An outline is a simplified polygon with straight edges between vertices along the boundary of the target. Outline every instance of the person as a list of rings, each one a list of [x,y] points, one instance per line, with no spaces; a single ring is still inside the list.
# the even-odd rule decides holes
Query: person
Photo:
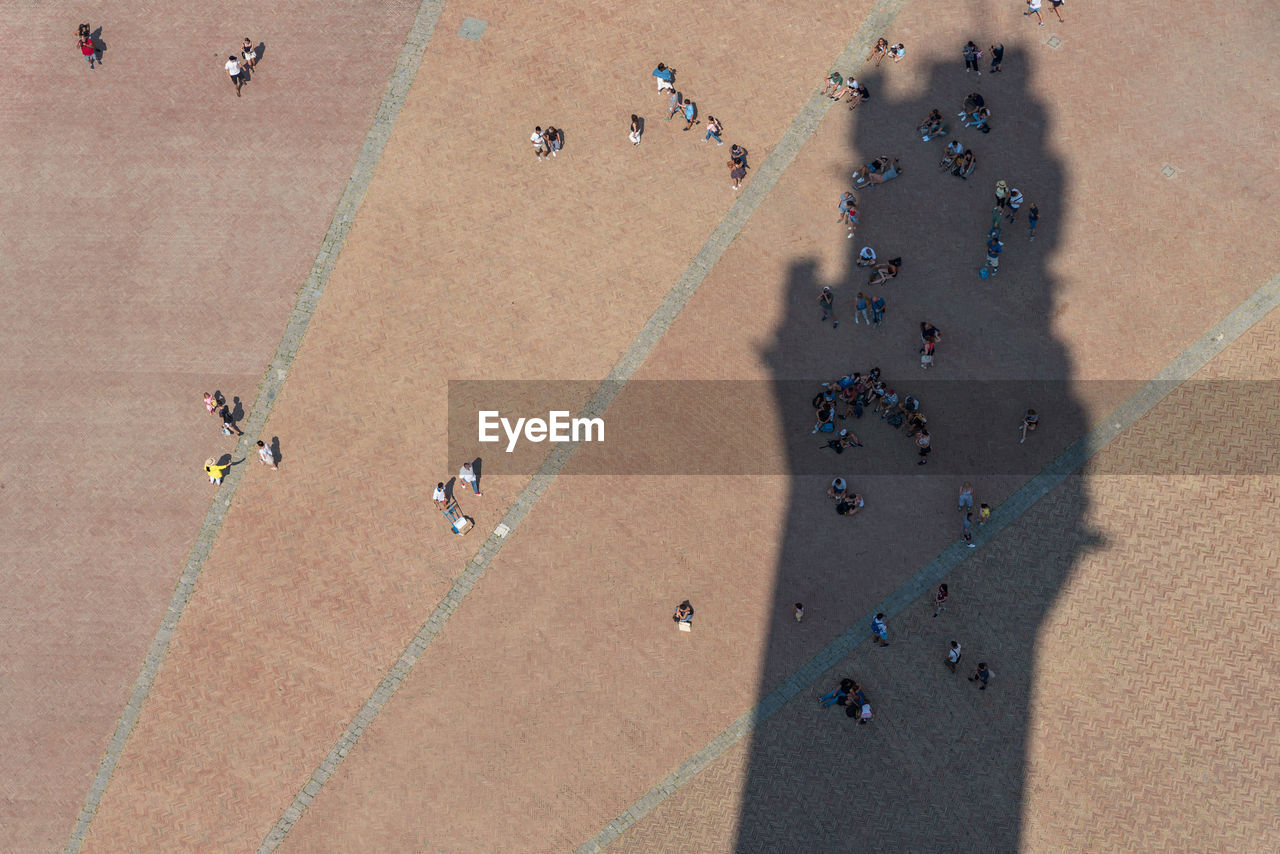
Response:
[[[433,492],[432,499],[436,507],[442,511],[447,509],[449,505],[444,483],[439,481],[437,486]]]
[[[541,126],[537,126],[529,138],[536,156],[539,162],[545,159],[549,153],[549,149]]]
[[[931,443],[931,437],[929,433],[926,429],[921,429],[916,436],[916,442],[920,459],[917,464],[922,466],[927,464],[927,459],[932,450]]]
[[[836,510],[839,515],[846,516],[851,516],[855,515],[861,510],[864,505],[864,500],[860,494],[854,493],[836,504]]]
[[[1060,8],[1063,4],[1064,0],[1050,0],[1052,8],[1060,22],[1066,22],[1062,15]]]
[[[467,462],[462,465],[457,478],[462,482],[470,486],[473,492],[476,497],[483,497],[478,487],[478,477],[470,462]]]
[[[714,137],[718,145],[723,145],[721,138],[722,126],[719,120],[713,116],[709,116],[706,133],[703,140],[704,142]]]
[[[873,638],[881,647],[885,647],[889,645],[887,638],[887,630],[886,615],[882,612],[876,614],[872,622],[872,632]]]
[[[978,63],[981,53],[973,41],[968,41],[962,50],[966,72],[975,71],[980,75],[981,73]]]
[[[855,308],[855,325],[859,322],[859,318],[868,325],[872,324],[866,310],[869,308],[869,300],[863,292],[859,292],[856,297]]]
[[[227,61],[224,66],[228,76],[235,88],[237,97],[241,97],[241,89],[244,79],[241,73],[241,67],[239,61],[233,56],[229,56]]]
[[[1001,66],[1004,50],[1003,43],[992,45],[988,47],[991,54],[990,64],[989,73],[997,73],[1001,71]]]
[[[979,690],[985,690],[992,674],[988,667],[986,662],[979,662],[973,673],[969,678],[969,681],[980,682]]]
[[[973,172],[976,165],[976,159],[972,149],[966,149],[963,153],[956,161],[952,169],[951,174],[966,180]]]
[[[85,23],[78,26],[78,46],[81,51],[82,55],[88,62],[92,71],[96,68],[95,62],[98,58],[96,48],[92,38],[90,25]]]
[[[950,642],[950,646],[945,663],[951,672],[956,672],[958,663],[962,656],[961,646],[958,642],[954,640]]]
[[[244,67],[250,70],[256,69],[257,55],[256,51],[249,37],[244,37],[241,48]]]
[[[846,481],[841,477],[837,476],[832,481],[827,491],[828,497],[838,502],[844,499],[847,489]]]
[[[641,125],[639,117],[635,114],[632,114],[630,123],[629,138],[633,145],[639,145],[641,140]]]
[[[564,139],[562,132],[553,126],[548,126],[544,133],[551,156],[553,157],[557,156],[558,151],[562,150]]]
[[[991,515],[991,507],[986,502],[979,505],[979,517],[978,524],[981,525],[985,524],[989,519]]]
[[[690,99],[686,97],[683,102],[683,113],[686,120],[686,127],[681,130],[688,131],[697,122],[696,115],[696,106]]]
[[[668,104],[668,112],[665,120],[669,121],[678,113],[682,110],[683,102],[683,94],[673,89],[672,88]]]
[[[835,317],[834,300],[833,294],[829,285],[824,287],[818,299],[823,312],[821,320],[825,322],[830,315],[833,320],[833,328],[838,328],[839,320]]]
[[[1009,194],[1007,202],[1007,206],[1008,212],[1006,216],[1007,221],[1011,223],[1015,221],[1016,217],[1025,197],[1018,188],[1009,188]]]
[[[968,548],[976,548],[976,544],[972,540],[972,512],[968,512],[962,520],[962,537]]]
[[[994,192],[996,208],[1003,210],[1008,203],[1009,193],[1007,182],[1002,179],[996,182]]]
[[[971,482],[965,481],[960,490],[958,498],[958,511],[963,512],[967,509],[971,509],[973,505],[973,500],[974,490]]]
[[[1035,409],[1027,409],[1024,415],[1021,427],[1021,435],[1020,444],[1025,442],[1028,433],[1036,430],[1039,416]]]
[[[856,261],[856,266],[863,267],[871,266],[876,263],[877,257],[875,252],[871,246],[863,246]]]
[[[987,243],[986,250],[986,264],[989,270],[989,274],[994,276],[998,272],[999,258],[1003,247],[1003,243],[1000,239],[1000,234],[999,229],[994,229]]]
[[[1039,26],[1043,28],[1044,24],[1041,14],[1042,0],[1027,0],[1027,11],[1023,13],[1025,18],[1034,14],[1039,22]]]
[[[657,79],[657,87],[658,91],[670,90],[674,88],[674,80],[675,68],[668,68],[664,63],[659,63],[651,75]]]
[[[794,618],[796,622],[801,622],[803,618],[804,608],[803,603],[795,603],[794,608]]]
[[[219,415],[222,422],[222,431],[223,435],[231,435],[233,431],[238,435],[243,435],[243,431],[241,431],[235,423],[233,412],[229,406],[224,404],[219,410]]]
[[[954,139],[945,146],[943,157],[939,164],[940,168],[945,169],[949,169],[954,166],[957,160],[963,153],[964,149],[961,143]]]
[[[733,189],[739,189],[742,181],[745,177],[747,168],[745,164],[745,158],[740,161],[732,159],[727,163],[728,167]]]
[[[975,110],[963,124],[966,127],[972,127],[984,133],[989,133],[990,129],[988,122],[991,116],[991,111],[984,106]]]
[[[924,431],[928,421],[927,417],[922,413],[917,411],[908,417],[906,428],[906,436],[916,438],[920,433]]]
[[[878,285],[883,284],[896,277],[900,269],[902,259],[899,257],[886,262],[879,263],[874,266],[870,275],[868,285]]]
[[[852,177],[857,181],[856,186],[874,186],[897,177],[900,173],[899,160],[886,157],[881,157],[854,172]]]
[[[731,162],[735,164],[740,165],[745,169],[749,167],[747,163],[747,155],[748,153],[746,149],[737,144],[732,144],[730,153],[731,157]]]
[[[891,56],[895,62],[901,61],[905,56],[905,45],[902,43],[898,43],[889,47],[887,52],[889,56]]]
[[[204,393],[204,404],[208,413],[211,415],[215,414],[219,405],[217,400],[213,394],[209,393]]]
[[[258,449],[258,453],[262,463],[269,466],[274,470],[278,470],[279,466],[275,458],[273,448],[265,443],[263,440],[258,440],[256,444]]]
[[[829,433],[834,431],[834,406],[832,402],[824,400],[817,410],[817,421],[811,432],[813,434],[820,432]]]
[[[842,704],[844,700],[849,694],[855,684],[854,680],[844,677],[836,688],[819,698],[819,702],[825,708],[838,704]],[[797,606],[797,611],[802,612],[801,606]]]
[[[938,617],[940,614],[946,610],[946,605],[949,594],[947,583],[940,584],[935,596],[935,609],[934,618]]]
[[[917,130],[922,136],[922,141],[928,141],[935,137],[945,135],[946,131],[943,127],[942,118],[939,109],[933,109],[928,117],[918,125]]]
[[[899,397],[894,389],[890,388],[886,388],[880,396],[873,413],[881,413],[881,420],[886,418],[890,410],[898,405],[899,401]]]
[[[941,332],[935,325],[923,320],[920,324],[920,331],[921,345],[920,352],[932,355],[934,351],[936,344],[942,340]]]
[[[204,469],[213,484],[221,484],[226,472],[230,466],[217,464],[213,458],[210,458],[205,461]]]
[[[850,110],[856,109],[858,105],[870,99],[868,88],[863,84],[855,80],[846,88],[847,96],[847,101]]]
[[[850,432],[847,428],[843,428],[836,437],[828,441],[824,446],[842,454],[845,448],[854,447],[862,447],[862,444],[856,435]]]
[[[1032,203],[1029,208],[1028,218],[1029,230],[1029,242],[1034,241],[1036,229],[1038,223],[1039,215],[1037,204]]]
[[[844,84],[844,77],[837,71],[832,71],[825,80],[825,84],[822,91],[822,95],[834,101],[838,101],[840,96],[840,92]]]
[[[888,52],[889,48],[889,42],[884,37],[878,39],[872,51],[865,61],[870,61],[874,56],[877,67]]]
[[[673,615],[673,621],[679,623],[686,623],[691,624],[694,615],[694,611],[689,600],[683,600],[676,608]]]
[[[847,238],[853,238],[855,227],[859,223],[856,206],[856,198],[852,192],[846,191],[842,195],[838,204],[839,216],[839,221],[844,222],[848,228]]]
[[[882,294],[878,294],[871,303],[872,315],[872,323],[873,327],[879,327],[883,320],[886,308],[886,301]]]

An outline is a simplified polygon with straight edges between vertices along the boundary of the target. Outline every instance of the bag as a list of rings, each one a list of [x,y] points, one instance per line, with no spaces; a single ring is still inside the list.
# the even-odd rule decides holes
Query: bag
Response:
[[[838,454],[842,454],[844,449],[842,442],[836,438],[826,443],[826,447],[830,448]]]
[[[903,422],[903,416],[899,413],[888,416],[886,420],[888,424],[896,428],[901,426]]]
[[[828,422],[821,425],[818,432],[829,433],[834,431],[834,425],[832,422]]]

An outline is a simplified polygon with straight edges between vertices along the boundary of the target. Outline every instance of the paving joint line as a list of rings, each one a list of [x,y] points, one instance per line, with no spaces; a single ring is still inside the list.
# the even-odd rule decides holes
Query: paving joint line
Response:
[[[307,280],[300,290],[280,342],[260,385],[235,453],[244,457],[244,464],[232,467],[218,490],[202,524],[165,613],[79,813],[63,854],[76,854],[81,849],[116,766],[169,649],[169,645],[223,523],[249,460],[251,437],[261,434],[302,342],[352,224],[364,198],[443,7],[444,0],[423,0],[379,105]]]
[[[1073,443],[993,511],[990,520],[973,534],[974,543],[980,547],[1001,533],[1045,497],[1268,314],[1280,306],[1280,275],[1276,275],[1254,292],[1097,425]],[[703,769],[807,689],[870,638],[867,628],[875,615],[882,612],[892,619],[976,553],[957,540],[812,658],[787,677],[781,684],[605,826],[598,834],[578,848],[574,854],[597,854],[696,776]]]
[[[655,310],[583,408],[582,417],[601,416],[641,366],[814,131],[831,106],[831,101],[815,91],[727,212],[682,275]],[[468,565],[363,706],[309,779],[327,781],[358,742],[363,732],[394,694],[416,662],[472,588],[481,580],[502,548],[577,449],[579,443],[564,443],[554,447]],[[860,64],[864,52],[896,16],[907,0],[882,0],[873,8],[836,63],[840,68]],[[265,838],[257,854],[274,852],[314,798],[302,789]]]

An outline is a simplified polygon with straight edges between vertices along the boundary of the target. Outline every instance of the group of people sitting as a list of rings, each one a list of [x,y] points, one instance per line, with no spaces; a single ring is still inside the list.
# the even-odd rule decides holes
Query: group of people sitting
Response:
[[[838,102],[844,98],[848,104],[850,110],[856,109],[858,105],[871,98],[867,87],[854,78],[845,79],[838,71],[832,71],[826,79],[822,94],[832,100]]]
[[[879,285],[884,284],[897,276],[902,262],[902,257],[897,257],[888,261],[878,261],[875,251],[869,246],[863,246],[856,262],[857,266],[871,268],[868,285]]]
[[[928,141],[932,138],[946,135],[947,131],[944,125],[942,116],[939,110],[935,108],[926,119],[917,126],[917,132],[921,134],[922,141]]]
[[[983,97],[976,91],[966,96],[963,103],[961,112],[956,114],[963,119],[964,127],[972,127],[979,130],[983,133],[990,133],[990,127],[988,123],[991,116],[990,110],[986,107]]]
[[[819,698],[820,702],[825,709],[833,705],[846,706],[846,716],[859,718],[859,724],[865,724],[873,718],[871,706],[859,682],[845,677],[836,688]]]
[[[910,395],[900,396],[882,380],[879,367],[873,367],[865,376],[859,372],[848,374],[835,381],[823,383],[820,391],[812,401],[816,414],[816,421],[812,433],[836,433],[835,420],[860,419],[867,408],[896,429],[906,426],[906,434],[912,438],[924,430],[928,420],[920,410],[920,400]],[[839,453],[850,447],[863,447],[857,434],[845,428],[824,445]],[[928,324],[921,324],[930,330],[926,345],[931,356],[934,345],[941,337],[937,329]]]
[[[855,188],[859,189],[880,184],[897,177],[901,174],[901,168],[897,159],[886,156],[881,156],[854,171],[852,175],[855,181]]]
[[[976,159],[972,150],[966,148],[957,140],[953,140],[946,145],[944,155],[939,165],[940,169],[963,179],[967,179],[974,171],[976,164]]]

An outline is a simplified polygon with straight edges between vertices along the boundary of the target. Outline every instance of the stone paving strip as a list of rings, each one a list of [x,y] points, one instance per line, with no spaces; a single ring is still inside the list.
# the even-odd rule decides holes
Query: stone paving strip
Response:
[[[275,355],[268,366],[235,453],[248,460],[252,450],[249,438],[261,434],[332,272],[335,262],[365,195],[442,10],[445,0],[423,0],[349,179],[311,271],[300,292]],[[64,852],[74,854],[80,851],[102,797],[166,655],[177,626],[222,525],[246,466],[232,466],[205,518],[172,597],[81,810]]]
[[[1017,520],[1032,507],[1251,328],[1280,305],[1280,274],[1274,276],[1183,352],[1086,435],[1075,442],[993,511],[989,521],[974,532],[973,541],[980,547]],[[976,552],[957,540],[755,705],[608,824],[597,835],[578,848],[576,854],[597,854],[737,743],[741,739],[802,693],[868,639],[870,622],[876,613],[883,612],[891,619],[937,585],[957,566]]]
[[[459,604],[486,572],[507,538],[518,526],[578,448],[576,442],[556,446],[442,600],[269,833],[258,850],[259,854],[274,852],[401,683]],[[673,288],[668,293],[585,406],[580,417],[600,417],[655,348],[668,329],[820,123],[832,102],[815,91],[768,157],[755,169],[755,174]],[[859,67],[868,51],[905,4],[907,0],[883,0],[874,7],[833,67]]]

